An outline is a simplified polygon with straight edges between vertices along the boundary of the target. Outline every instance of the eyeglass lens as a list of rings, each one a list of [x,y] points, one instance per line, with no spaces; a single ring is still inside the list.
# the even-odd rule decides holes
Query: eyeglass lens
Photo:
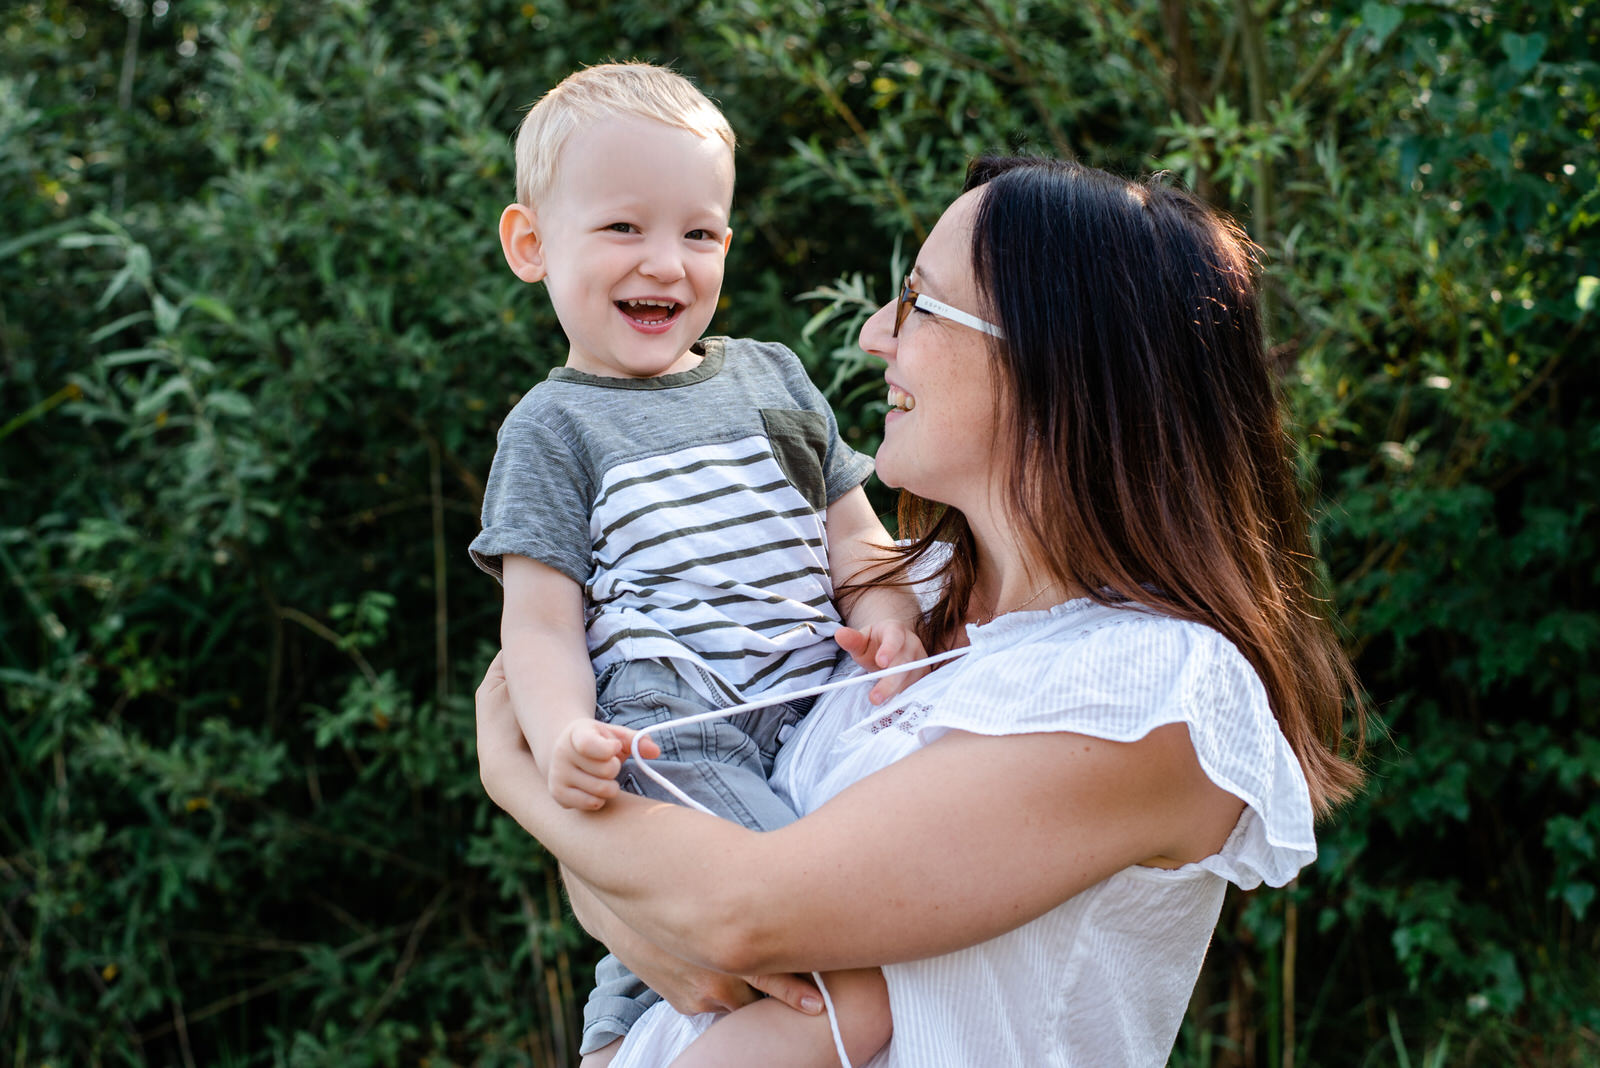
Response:
[[[896,338],[915,301],[916,293],[909,287],[909,278],[903,284],[896,306],[894,328],[891,335]]]

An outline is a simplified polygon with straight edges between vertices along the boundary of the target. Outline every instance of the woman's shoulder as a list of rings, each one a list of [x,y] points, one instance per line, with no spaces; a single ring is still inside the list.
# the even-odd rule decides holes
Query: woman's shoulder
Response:
[[[1135,740],[1163,723],[1216,715],[1265,713],[1270,719],[1265,692],[1255,671],[1233,643],[1213,628],[1161,614],[1136,604],[1104,604],[1084,599],[1059,605],[1045,613],[1016,614],[969,631],[973,646],[943,701],[955,709],[987,707],[1003,733],[1076,729],[1114,740]]]
[[[1300,764],[1279,728],[1260,678],[1239,649],[1217,630],[1136,606],[1076,602],[1053,609],[1049,620],[1014,619],[1011,626],[978,628],[972,654],[947,689],[918,719],[924,744],[948,729],[995,735],[1069,731],[1111,741],[1134,742],[1167,723],[1185,723],[1198,761],[1210,780],[1246,802],[1247,810],[1227,848],[1200,865],[1247,888],[1263,881],[1280,886],[1315,855],[1309,795]]]

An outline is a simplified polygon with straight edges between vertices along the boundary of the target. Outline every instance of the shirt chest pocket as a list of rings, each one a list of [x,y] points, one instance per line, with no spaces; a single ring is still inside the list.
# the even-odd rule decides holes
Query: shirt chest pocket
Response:
[[[824,468],[828,440],[827,425],[821,413],[806,410],[762,409],[760,413],[776,460],[788,480],[812,508],[821,514],[827,506],[827,491]]]

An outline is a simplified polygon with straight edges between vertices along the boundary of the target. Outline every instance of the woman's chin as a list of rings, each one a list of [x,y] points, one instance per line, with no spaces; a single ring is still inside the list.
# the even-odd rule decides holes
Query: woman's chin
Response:
[[[878,455],[874,458],[875,472],[880,482],[889,489],[904,490],[906,486],[895,470],[892,460],[886,463],[881,446]]]

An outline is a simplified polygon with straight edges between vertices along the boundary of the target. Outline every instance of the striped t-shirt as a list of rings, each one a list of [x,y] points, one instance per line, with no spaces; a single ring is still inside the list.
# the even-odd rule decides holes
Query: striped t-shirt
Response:
[[[516,405],[502,426],[485,494],[481,532],[469,548],[478,565],[499,578],[502,554],[526,555],[567,575],[584,587],[588,646],[596,673],[623,659],[671,659],[692,685],[719,704],[825,681],[837,654],[831,638],[839,623],[828,568],[823,515],[828,504],[866,479],[872,462],[842,443],[833,414],[793,353],[780,344],[711,337],[697,344],[704,359],[689,371],[647,379],[606,378],[558,367]]]

